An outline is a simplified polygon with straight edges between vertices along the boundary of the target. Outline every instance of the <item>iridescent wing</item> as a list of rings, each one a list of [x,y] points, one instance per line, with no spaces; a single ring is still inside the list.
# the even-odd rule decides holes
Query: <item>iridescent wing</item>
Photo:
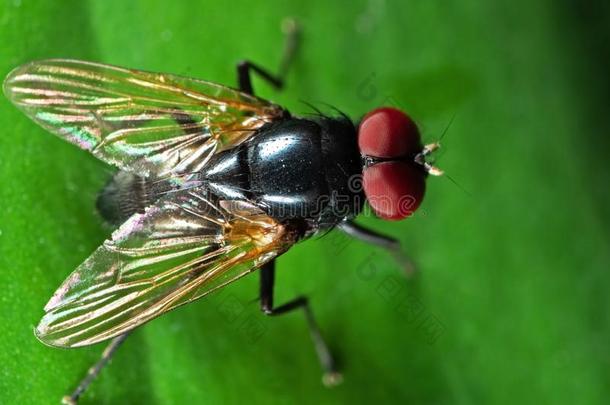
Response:
[[[92,344],[121,334],[168,311],[201,297],[254,270],[286,250],[295,242],[290,233],[273,219],[249,203],[224,201],[212,202],[196,189],[188,189],[163,197],[141,214],[135,214],[113,233],[111,237],[68,277],[45,306],[46,313],[35,331],[39,339],[52,346],[73,347]]]
[[[190,173],[199,170],[214,152],[238,145],[264,124],[281,116],[284,112],[281,108],[269,102],[218,84],[166,74],[152,73],[75,60],[44,60],[26,64],[12,71],[4,81],[4,91],[7,97],[37,123],[62,138],[90,152],[101,160],[146,177],[152,175],[158,177],[179,173]]]

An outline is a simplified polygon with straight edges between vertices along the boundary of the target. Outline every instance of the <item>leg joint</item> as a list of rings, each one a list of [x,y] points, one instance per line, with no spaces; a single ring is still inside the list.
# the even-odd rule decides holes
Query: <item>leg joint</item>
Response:
[[[307,309],[308,303],[308,298],[304,296],[300,296],[276,308],[271,308],[263,306],[262,310],[265,315],[272,316],[278,316],[296,309],[301,308]]]

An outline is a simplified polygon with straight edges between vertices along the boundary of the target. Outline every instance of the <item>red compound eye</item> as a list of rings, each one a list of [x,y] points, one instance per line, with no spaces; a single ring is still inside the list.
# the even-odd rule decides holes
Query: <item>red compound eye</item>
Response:
[[[422,147],[419,132],[415,123],[405,114],[399,110],[387,107],[383,107],[370,112],[363,118],[359,127],[359,133],[358,140],[360,152],[365,155],[383,158],[393,158],[410,155],[414,155],[421,151]]]
[[[380,218],[391,220],[399,220],[409,216],[418,208],[422,201],[425,191],[425,175],[420,169],[405,162],[391,161],[376,164],[365,169],[363,176],[364,191],[371,207]]]

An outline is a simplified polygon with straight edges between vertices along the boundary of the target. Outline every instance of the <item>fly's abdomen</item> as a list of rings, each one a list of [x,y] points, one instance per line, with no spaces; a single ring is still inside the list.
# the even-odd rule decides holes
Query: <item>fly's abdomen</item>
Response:
[[[251,175],[250,182],[251,190],[255,192],[258,202],[262,205],[268,207],[269,212],[276,218],[282,219],[293,218],[311,218],[317,216],[325,202],[320,198],[328,194],[328,189],[324,174],[321,149],[321,140],[318,126],[310,121],[298,120],[293,120],[275,128],[271,128],[251,142],[248,149],[248,161]]]
[[[360,171],[360,157],[357,149],[355,131],[352,124],[328,119],[322,122],[293,118],[271,123],[261,128],[247,141],[233,149],[223,151],[213,156],[201,173],[202,185],[220,199],[243,200],[255,203],[269,215],[281,222],[299,223],[307,235],[333,226],[345,218],[356,214],[361,204],[358,196],[347,187],[349,179]]]
[[[165,192],[171,189],[170,183],[141,177],[129,172],[123,171],[118,171],[106,185],[98,197],[96,204],[98,210],[103,218],[112,225],[120,225],[135,213],[144,212],[145,208],[152,204]]]
[[[255,203],[268,214],[279,220],[314,217],[320,209],[320,197],[329,193],[324,174],[324,168],[322,163],[320,129],[316,123],[307,120],[291,119],[270,124],[260,129],[258,133],[245,143],[233,149],[221,152],[213,157],[202,172],[203,183],[207,189],[220,198],[234,200],[247,200]]]

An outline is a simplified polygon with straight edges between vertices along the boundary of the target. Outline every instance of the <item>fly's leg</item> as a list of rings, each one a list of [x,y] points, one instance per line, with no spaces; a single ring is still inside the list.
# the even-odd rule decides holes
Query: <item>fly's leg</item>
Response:
[[[403,253],[401,246],[399,241],[391,237],[380,234],[374,231],[361,226],[350,220],[341,222],[337,227],[348,235],[354,238],[362,241],[382,248],[386,250],[390,253],[403,269],[407,277],[409,277],[415,272],[415,267],[411,259]]]
[[[265,69],[249,61],[241,61],[237,66],[239,89],[243,92],[250,94],[254,94],[251,79],[251,71],[255,72],[274,87],[278,90],[282,88],[289,68],[293,61],[297,51],[299,43],[300,30],[295,20],[290,18],[283,21],[282,27],[285,34],[285,42],[282,59],[277,74],[274,75]]]
[[[66,405],[73,405],[77,404],[78,400],[90,385],[96,378],[100,372],[108,363],[116,351],[128,336],[128,332],[113,339],[108,345],[102,353],[101,357],[94,365],[89,368],[85,377],[80,382],[76,389],[69,395],[62,397],[62,403]]]
[[[307,297],[303,296],[298,297],[276,308],[273,307],[273,293],[275,274],[275,261],[271,261],[264,265],[260,271],[260,295],[261,309],[266,315],[273,316],[278,316],[289,312],[296,309],[303,309],[305,314],[310,334],[320,363],[323,370],[323,383],[327,386],[339,385],[342,381],[342,375],[337,370],[335,362],[326,342],[322,336],[308,301]]]

